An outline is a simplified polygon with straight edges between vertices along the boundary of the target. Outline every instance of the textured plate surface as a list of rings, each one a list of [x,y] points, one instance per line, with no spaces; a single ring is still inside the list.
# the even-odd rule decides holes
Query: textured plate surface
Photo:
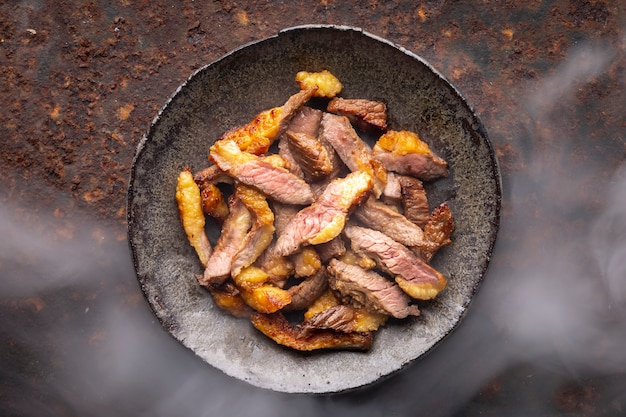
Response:
[[[129,240],[138,279],[147,300],[161,323],[175,338],[205,361],[229,375],[257,386],[278,391],[320,393],[344,391],[370,384],[403,368],[432,349],[457,326],[465,313],[486,271],[498,229],[501,193],[499,172],[493,150],[482,125],[460,94],[422,59],[395,45],[357,29],[332,26],[307,26],[288,29],[273,37],[244,46],[196,72],[176,92],[155,119],[151,128],[138,147],[131,174],[128,198]],[[317,71],[328,68],[344,85],[341,97],[381,99],[388,103],[390,129],[416,130],[450,165],[450,177],[427,185],[431,206],[447,200],[455,217],[456,227],[453,244],[439,251],[432,265],[449,278],[449,286],[434,301],[420,304],[422,316],[388,324],[376,333],[373,348],[368,353],[338,352],[301,353],[282,348],[258,332],[245,320],[233,318],[216,308],[207,292],[198,285],[194,275],[201,273],[201,266],[181,227],[174,198],[177,175],[185,165],[196,171],[207,166],[208,147],[225,131],[245,123],[262,110],[280,105],[292,94],[299,91],[293,77],[300,70]],[[218,230],[209,230],[209,237],[216,238]]]

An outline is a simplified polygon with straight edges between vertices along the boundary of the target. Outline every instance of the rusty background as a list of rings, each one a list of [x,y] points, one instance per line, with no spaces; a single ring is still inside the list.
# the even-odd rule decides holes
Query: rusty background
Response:
[[[229,410],[243,414],[280,415],[307,406],[310,414],[411,415],[477,415],[626,416],[626,355],[613,350],[626,340],[626,287],[616,274],[625,273],[626,214],[618,208],[625,205],[626,6],[620,1],[585,0],[479,1],[203,1],[3,1],[0,5],[0,251],[0,414],[8,416],[45,415],[222,415]],[[290,397],[254,389],[210,370],[166,335],[152,317],[135,280],[126,243],[126,186],[136,146],[169,96],[195,70],[242,44],[274,34],[282,28],[309,23],[357,26],[399,44],[425,58],[464,94],[486,126],[499,157],[505,193],[501,231],[489,274],[467,322],[441,349],[405,372],[367,391],[326,398]],[[520,330],[520,322],[494,319],[492,307],[512,293],[528,295],[507,307],[536,320]],[[546,324],[560,338],[552,340],[532,330]],[[484,338],[473,340],[470,336],[489,322]],[[468,340],[489,345],[489,354],[474,347]],[[236,396],[226,404],[219,392],[224,389]],[[595,331],[581,335],[574,330],[588,325]],[[545,273],[546,281],[523,280]],[[119,324],[128,321],[138,326],[126,328]],[[563,287],[554,285],[562,272]]]

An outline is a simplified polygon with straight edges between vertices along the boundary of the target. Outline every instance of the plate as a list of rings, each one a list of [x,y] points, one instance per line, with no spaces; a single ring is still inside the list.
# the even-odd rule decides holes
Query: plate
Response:
[[[501,199],[501,181],[496,159],[485,129],[467,102],[455,88],[420,57],[390,42],[359,29],[339,26],[301,26],[284,30],[276,35],[241,47],[194,73],[173,95],[155,118],[148,132],[139,144],[133,163],[128,190],[128,234],[137,279],[156,317],[170,334],[205,362],[231,376],[263,388],[290,393],[324,393],[345,391],[372,384],[404,368],[433,349],[459,325],[478,289],[488,265],[498,230]],[[202,273],[202,268],[181,227],[174,195],[178,173],[185,166],[197,171],[208,165],[207,156],[210,145],[226,130],[246,123],[262,110],[280,105],[299,88],[293,79],[299,70],[316,71],[330,70],[344,85],[341,97],[383,99],[388,106],[390,128],[416,131],[449,163],[450,176],[427,185],[430,202],[434,205],[447,200],[454,215],[456,227],[452,244],[438,252],[432,265],[448,277],[449,285],[434,301],[420,304],[421,316],[385,325],[375,335],[373,347],[369,352],[329,351],[304,354],[279,346],[254,329],[247,320],[234,318],[215,307],[209,294],[197,284],[195,275]],[[209,229],[210,238],[215,239],[219,230]]]

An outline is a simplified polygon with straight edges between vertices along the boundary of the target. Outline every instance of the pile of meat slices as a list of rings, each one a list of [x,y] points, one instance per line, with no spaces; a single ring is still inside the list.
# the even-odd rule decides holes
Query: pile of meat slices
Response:
[[[417,300],[431,299],[446,287],[446,278],[428,264],[436,251],[449,243],[454,227],[453,217],[446,202],[430,211],[422,181],[431,181],[448,175],[447,163],[437,155],[413,132],[387,130],[387,106],[382,102],[337,97],[343,85],[332,73],[325,71],[316,73],[300,72],[295,78],[301,90],[289,98],[284,105],[261,112],[248,124],[227,132],[210,147],[209,159],[212,165],[194,174],[186,168],[179,175],[176,194],[181,222],[205,269],[197,281],[209,291],[217,305],[233,315],[250,319],[254,327],[278,343],[298,350],[333,349],[367,350],[372,346],[373,333],[391,317],[398,319],[419,315]],[[221,234],[213,248],[205,233],[205,221],[209,217],[221,226]],[[362,133],[377,138],[372,148],[361,137]],[[313,99],[325,105],[325,111],[308,105]]]

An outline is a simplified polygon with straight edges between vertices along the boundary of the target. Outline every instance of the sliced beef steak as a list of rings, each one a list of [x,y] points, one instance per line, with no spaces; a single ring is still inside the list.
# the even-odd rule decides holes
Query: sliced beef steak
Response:
[[[330,259],[343,256],[346,252],[346,248],[345,243],[341,237],[342,236],[337,236],[330,241],[316,246],[316,249],[320,257],[321,261],[325,263],[329,261]]]
[[[383,191],[383,196],[389,199],[396,201],[400,201],[402,198],[402,191],[401,184],[399,180],[400,175],[399,175],[391,171],[387,173],[387,182],[385,187]]]
[[[398,242],[408,246],[418,246],[423,243],[423,232],[421,228],[413,223],[404,216],[382,202],[371,197],[353,213],[364,225],[384,233]]]
[[[322,118],[320,140],[330,143],[341,159],[352,172],[362,171],[371,175],[374,181],[374,194],[378,197],[381,195],[387,182],[386,171],[383,165],[372,157],[372,150],[358,135],[350,123],[347,117],[334,115],[329,113],[325,113]]]
[[[315,274],[307,278],[298,284],[287,289],[287,290],[291,296],[291,304],[285,307],[285,311],[301,310],[306,309],[326,291],[328,284],[326,268],[320,268]]]
[[[233,140],[219,140],[211,148],[210,158],[224,171],[243,183],[257,188],[267,195],[283,203],[296,204],[309,204],[313,202],[314,196],[310,187],[305,181],[291,173],[286,169],[277,167],[257,156],[246,152],[242,152]]]
[[[305,133],[300,133],[287,131],[285,135],[288,139],[291,154],[294,160],[301,168],[306,179],[311,182],[319,180],[326,177],[332,173],[334,168],[331,158],[328,151],[317,138]]]
[[[428,244],[421,248],[420,252],[422,257],[426,262],[430,262],[434,254],[442,247],[451,243],[451,239],[450,239],[455,227],[452,213],[449,207],[446,203],[443,203],[436,208],[428,219],[424,228],[424,235],[425,239]]]
[[[409,249],[381,232],[372,229],[350,225],[345,228],[344,233],[350,240],[353,251],[363,252],[375,259],[380,267],[396,277],[396,282],[411,297],[419,299],[431,299],[447,285],[446,277],[424,262]]]
[[[306,106],[302,106],[293,116],[286,130],[291,132],[308,134],[310,136],[317,137],[319,132],[323,111]]]
[[[235,190],[235,197],[241,200],[253,217],[253,222],[250,230],[244,238],[241,244],[242,248],[235,256],[232,263],[231,273],[234,277],[239,274],[243,268],[247,267],[253,264],[260,255],[269,246],[272,241],[275,229],[274,224],[274,216],[264,195],[255,189],[238,183]]]
[[[295,252],[304,244],[310,244],[315,245],[328,242],[340,234],[344,226],[348,212],[366,198],[373,185],[370,175],[364,172],[354,172],[349,174],[344,178],[339,178],[330,183],[319,198],[311,205],[304,208],[294,216],[277,239],[274,249],[279,255],[286,256]]]
[[[329,112],[348,117],[353,124],[364,131],[385,131],[387,128],[387,112],[386,103],[364,99],[347,99],[335,97],[328,104],[327,109]]]
[[[329,277],[329,285],[332,289],[341,294],[343,300],[375,312],[389,314],[396,318],[402,319],[410,315],[419,315],[419,310],[417,306],[409,305],[410,299],[397,285],[376,272],[345,263],[336,259],[329,261],[328,269]]]
[[[302,169],[294,157],[289,144],[289,140],[284,134],[278,142],[278,153],[282,158],[286,160],[289,166],[288,170],[293,174],[300,178],[304,178],[304,173]]]
[[[230,276],[233,259],[244,246],[245,238],[252,225],[252,217],[250,213],[243,203],[232,195],[229,201],[229,206],[230,212],[222,227],[222,231],[212,254],[207,263],[201,283],[202,285],[213,284],[221,284]]]
[[[405,217],[420,227],[424,227],[430,215],[429,210],[429,205],[426,192],[421,181],[419,179],[409,176],[397,175],[397,177],[401,187],[402,203]]]

